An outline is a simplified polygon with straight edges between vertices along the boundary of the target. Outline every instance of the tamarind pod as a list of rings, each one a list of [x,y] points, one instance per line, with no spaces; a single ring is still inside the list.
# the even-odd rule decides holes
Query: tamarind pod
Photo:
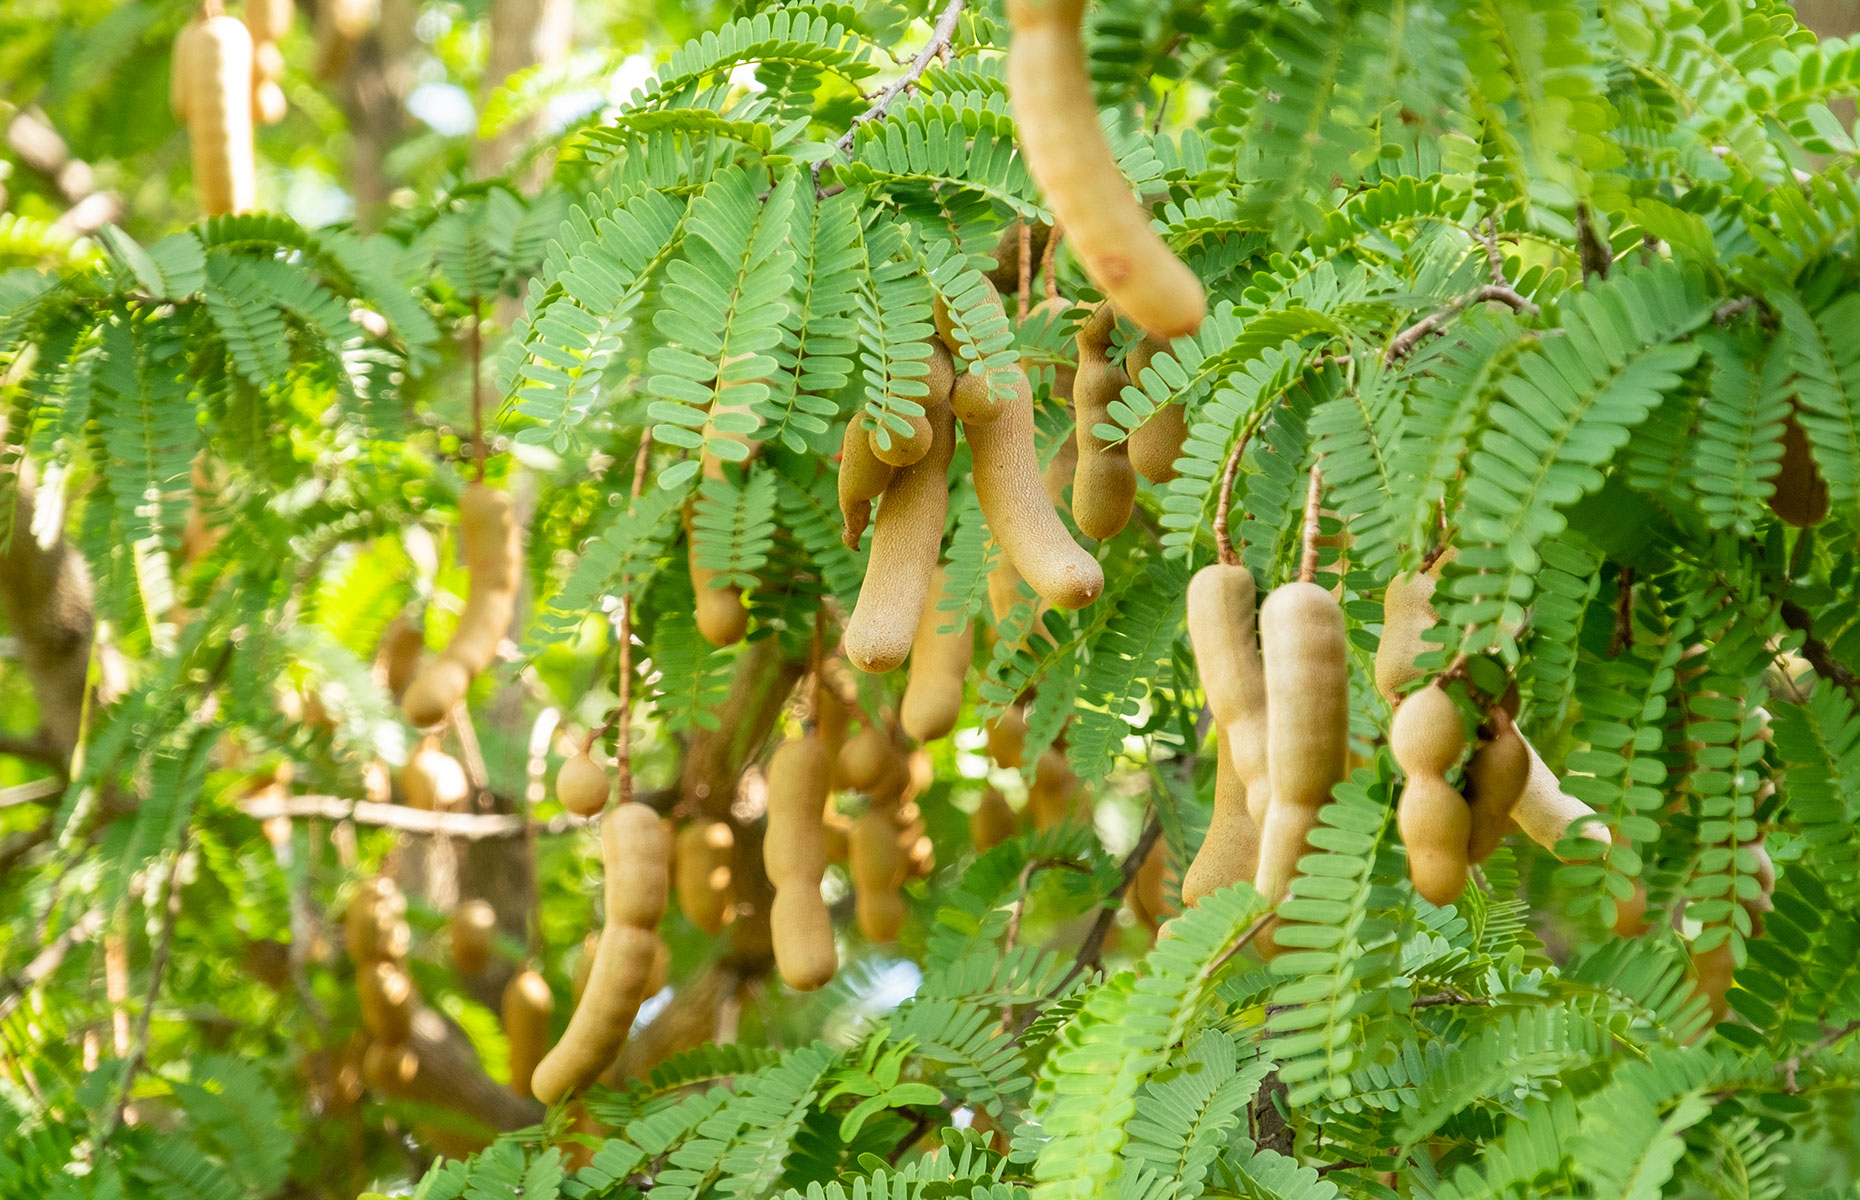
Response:
[[[1049,829],[1070,821],[1079,821],[1088,825],[1091,820],[1091,805],[1082,782],[1070,765],[1063,750],[1049,746],[1035,763],[1035,775],[1028,792],[1028,807],[1036,829]]]
[[[1133,914],[1153,935],[1168,915],[1165,884],[1166,853],[1162,840],[1158,839],[1153,845],[1138,869],[1126,894],[1126,901]]]
[[[397,885],[388,876],[377,876],[365,881],[350,902],[344,916],[344,933],[347,952],[358,968],[379,958],[403,958],[409,948],[410,934],[405,922],[406,900]]]
[[[1512,811],[1522,793],[1530,772],[1530,755],[1522,736],[1509,716],[1500,716],[1502,709],[1494,715],[1494,735],[1477,747],[1467,765],[1465,775],[1466,797],[1471,816],[1468,856],[1472,863],[1483,863],[1498,845],[1510,824]]]
[[[1705,999],[1714,1025],[1724,1020],[1729,1014],[1728,994],[1734,978],[1735,961],[1731,938],[1727,938],[1711,949],[1701,952],[1691,952],[1689,956],[1695,974],[1697,993]]]
[[[1531,762],[1525,785],[1511,813],[1512,822],[1533,841],[1554,853],[1570,827],[1580,822],[1582,835],[1608,845],[1612,840],[1606,825],[1596,819],[1595,810],[1562,790],[1558,779],[1527,740],[1525,745]]]
[[[434,739],[425,738],[401,772],[400,780],[405,803],[412,808],[430,811],[456,811],[461,809],[470,794],[470,786],[462,766],[455,758],[439,749]]]
[[[1028,727],[1022,706],[1016,704],[1008,707],[1001,715],[986,723],[986,752],[996,767],[1018,769],[1023,763],[1024,741]]]
[[[1456,764],[1466,747],[1466,733],[1458,707],[1448,693],[1439,687],[1428,687],[1415,692],[1397,708],[1389,732],[1389,745],[1397,764],[1409,775],[1443,775]]]
[[[1467,853],[1472,831],[1472,814],[1468,804],[1444,777],[1464,752],[1467,739],[1461,715],[1453,699],[1439,687],[1424,687],[1405,698],[1396,710],[1389,734],[1390,749],[1407,777],[1397,803],[1399,829],[1408,852],[1410,876],[1417,893],[1438,906],[1454,902],[1464,889],[1468,873]]]
[[[169,96],[171,114],[184,125],[189,121],[189,103],[195,77],[195,66],[192,56],[195,39],[201,27],[199,21],[190,21],[177,35],[172,45]]]
[[[947,571],[941,564],[935,570],[913,642],[907,686],[900,707],[900,723],[906,735],[920,742],[945,737],[954,727],[961,713],[964,681],[973,657],[973,625],[964,615],[941,612],[935,607],[943,592]],[[953,620],[958,628],[952,633],[940,633],[940,627]]]
[[[495,941],[496,915],[494,908],[484,899],[470,899],[456,906],[449,919],[450,948],[454,967],[461,975],[474,976],[483,972],[489,963]]]
[[[410,1034],[414,996],[413,983],[404,968],[395,962],[380,960],[358,970],[356,981],[363,1025],[375,1037],[390,1044],[404,1042]]]
[[[838,757],[838,770],[841,782],[845,787],[860,791],[870,790],[888,771],[896,754],[896,750],[887,731],[879,724],[868,719],[859,734],[844,743]]]
[[[1267,768],[1272,793],[1262,828],[1261,855],[1255,885],[1271,904],[1279,902],[1304,851],[1306,837],[1336,783],[1345,776],[1349,709],[1347,653],[1343,613],[1335,597],[1314,583],[1293,580],[1273,590],[1260,609],[1260,638],[1267,705]]]
[[[417,1054],[402,1041],[370,1040],[363,1052],[360,1063],[360,1078],[370,1090],[388,1094],[404,1092],[418,1075],[419,1061]]]
[[[1426,572],[1408,572],[1395,575],[1387,586],[1384,599],[1383,630],[1374,661],[1376,688],[1383,697],[1392,703],[1427,674],[1414,661],[1432,647],[1422,637],[1437,622],[1437,615],[1430,602],[1438,581],[1434,574]]]
[[[285,61],[281,51],[274,41],[260,37],[255,33],[253,37],[254,45],[254,78],[256,95],[256,85],[260,83],[272,83],[282,78],[285,70]]]
[[[1131,464],[1140,475],[1154,483],[1166,483],[1177,477],[1176,463],[1188,436],[1185,405],[1173,402],[1161,405],[1144,422],[1131,432],[1128,441],[1128,454]],[[1147,334],[1127,352],[1124,368],[1129,380],[1141,388],[1143,375],[1157,353],[1170,348],[1166,341]]]
[[[839,502],[843,521],[842,540],[847,547],[856,551],[871,520],[872,501],[885,492],[897,469],[877,457],[867,432],[861,426],[860,418],[856,415],[846,424],[837,476]]]
[[[1003,402],[996,390],[998,384],[1012,383],[1016,375],[1023,384],[1027,383],[1024,371],[1018,364],[984,370],[980,364],[969,359],[946,303],[938,295],[933,304],[933,317],[939,339],[950,353],[955,374],[949,398],[953,413],[966,425],[983,425],[995,422],[1003,408]],[[987,293],[983,304],[1005,321],[1005,310],[998,295]]]
[[[280,85],[271,79],[261,79],[254,83],[251,95],[251,116],[254,124],[275,125],[282,121],[288,113],[288,101]]]
[[[1108,351],[1116,314],[1109,304],[1100,304],[1075,333],[1078,363],[1073,389],[1077,455],[1072,494],[1072,513],[1081,533],[1100,541],[1115,536],[1129,520],[1137,487],[1126,443],[1109,444],[1094,433],[1097,424],[1110,422],[1109,405],[1119,399],[1128,379],[1122,368],[1109,362]]]
[[[417,675],[425,649],[424,634],[418,623],[408,620],[404,616],[395,618],[384,633],[378,653],[382,667],[384,683],[392,696],[398,701]]]
[[[605,882],[605,912],[608,925],[625,925],[644,930],[655,929],[665,912],[669,896],[672,840],[658,814],[648,806],[633,801],[616,807],[602,818],[601,829]]]
[[[837,757],[845,741],[850,719],[848,708],[835,689],[823,682],[816,682],[814,714],[816,730],[829,759],[832,775],[836,777],[838,772]]]
[[[920,462],[900,469],[879,506],[865,578],[843,637],[847,660],[867,673],[882,673],[894,669],[906,660],[929,590],[941,546],[949,496],[948,469],[954,447],[953,420],[946,406],[931,411],[935,432],[933,448]]]
[[[958,374],[951,391],[950,404],[953,413],[966,426],[986,426],[997,421],[1007,405],[994,394],[987,374],[977,371],[965,371]],[[1010,373],[1019,373],[1021,383],[1028,387],[1029,398],[1032,390],[1020,367],[1006,368]]]
[[[1015,604],[1020,602],[1020,590],[1021,578],[1004,552],[999,552],[996,557],[987,579],[990,609],[995,625],[999,626],[1005,621]]]
[[[196,192],[203,212],[208,216],[250,211],[254,207],[256,187],[251,101],[254,44],[243,22],[229,16],[216,16],[196,23],[185,36],[191,40],[182,57],[188,76],[185,108]]]
[[[687,824],[677,836],[675,858],[676,887],[681,910],[692,925],[707,934],[716,934],[726,922],[733,907],[731,892],[731,867],[735,835],[727,822],[698,819]]]
[[[978,853],[983,853],[1011,837],[1018,831],[1018,821],[1016,815],[998,789],[989,784],[984,789],[976,807],[970,816],[970,829],[973,846]]]
[[[895,827],[889,813],[874,807],[851,823],[849,865],[855,888],[855,915],[862,933],[875,944],[893,941],[903,924],[905,912],[899,889],[903,879],[904,855],[898,844]]]
[[[503,992],[501,1006],[503,1027],[509,1046],[510,1087],[518,1096],[532,1096],[532,1076],[547,1046],[550,1018],[554,1008],[554,996],[540,973],[527,968],[512,977]]]
[[[558,1043],[536,1064],[530,1083],[536,1099],[550,1105],[595,1081],[624,1045],[639,1007],[650,993],[646,990],[661,941],[651,929],[611,923],[602,930],[585,991]]]
[[[600,936],[598,931],[590,931],[584,937],[577,962],[571,977],[571,1006],[578,1005],[585,992],[588,980],[591,974],[594,957],[599,945]]]
[[[595,761],[586,750],[564,760],[555,777],[555,791],[557,798],[568,811],[584,817],[590,817],[600,812],[606,805],[613,790],[613,778],[607,770]]]
[[[1025,219],[1016,218],[1008,223],[990,254],[994,264],[982,272],[998,293],[1013,293],[1018,291],[1020,272],[1020,232]],[[1044,222],[1034,221],[1029,231],[1029,251],[1036,271],[1051,233],[1051,227]]]
[[[1264,667],[1255,632],[1255,583],[1245,565],[1216,563],[1201,568],[1191,579],[1186,598],[1186,624],[1211,716],[1224,735],[1223,748],[1240,780],[1254,828],[1263,824],[1271,792],[1267,744],[1268,720]]]
[[[287,35],[291,27],[294,10],[293,0],[246,0],[244,8],[244,18],[254,44],[267,44],[279,42]]]
[[[949,404],[955,376],[950,352],[939,339],[928,338],[930,350],[923,379],[928,392],[918,402],[925,412],[906,418],[912,428],[907,436],[888,426],[882,431],[876,424],[868,433],[872,455],[881,462],[896,468],[909,466],[921,460],[931,449],[934,439],[931,411]]]
[[[1792,408],[1782,435],[1783,452],[1779,471],[1774,481],[1774,491],[1767,502],[1777,517],[1788,524],[1805,528],[1819,523],[1829,512],[1829,497],[1826,483],[1815,466],[1806,437]]]
[[[763,847],[765,870],[776,891],[770,910],[771,937],[778,971],[789,986],[802,991],[816,990],[831,979],[838,966],[830,916],[819,889],[827,861],[823,816],[828,793],[830,759],[817,735],[783,742],[770,763],[767,826]]]
[[[671,960],[669,947],[661,936],[655,935],[656,945],[651,967],[648,973],[645,991],[646,997],[656,996],[669,985]]]
[[[997,419],[985,426],[965,422],[964,429],[973,453],[975,489],[991,534],[1001,545],[1015,569],[1045,601],[1063,609],[1079,609],[1095,600],[1103,589],[1103,572],[1098,562],[1071,538],[1044,489],[1033,442],[1034,425],[1031,392],[1023,372],[1014,372],[1015,394]]]
[[[411,722],[423,728],[439,724],[464,697],[472,679],[489,667],[514,616],[521,557],[521,537],[508,494],[476,480],[465,487],[459,505],[462,556],[469,576],[466,603],[453,637],[442,652],[417,675],[402,697],[403,710]]]
[[[1230,733],[1216,724],[1216,776],[1213,809],[1205,838],[1182,878],[1182,901],[1192,907],[1208,894],[1243,880],[1252,881],[1258,873],[1261,847],[1260,829],[1248,808],[1249,795],[1235,759]]]
[[[1739,897],[1739,902],[1750,918],[1753,936],[1762,936],[1765,915],[1775,909],[1772,898],[1776,880],[1775,867],[1761,836],[1741,845],[1740,849],[1748,851],[1754,856],[1755,864],[1751,874],[1758,884],[1758,894],[1754,897]]]
[[[734,584],[717,585],[720,573],[700,564],[696,544],[688,538],[687,543],[688,569],[695,596],[695,621],[700,633],[710,644],[720,647],[734,644],[747,635],[748,611],[742,599],[742,589]]]
[[[1629,899],[1615,901],[1615,914],[1612,927],[1617,936],[1625,938],[1638,937],[1653,927],[1644,919],[1648,904],[1648,895],[1644,882],[1636,879]]]
[[[1008,94],[1029,170],[1088,275],[1117,307],[1149,332],[1166,339],[1195,332],[1206,313],[1206,295],[1198,278],[1158,237],[1112,155],[1097,121],[1097,108],[1079,31],[1085,0],[1009,0],[1008,17],[1012,31],[1007,58]]]

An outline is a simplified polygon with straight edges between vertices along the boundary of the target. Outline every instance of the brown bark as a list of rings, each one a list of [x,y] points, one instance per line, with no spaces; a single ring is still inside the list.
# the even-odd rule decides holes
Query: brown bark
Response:
[[[718,712],[718,729],[699,731],[690,739],[681,768],[680,784],[685,804],[713,820],[727,820],[736,795],[736,784],[745,764],[762,748],[774,726],[783,705],[804,671],[802,662],[785,660],[775,638],[766,639],[743,651],[730,692]]]
[[[573,0],[493,0],[489,19],[490,41],[488,58],[480,93],[483,102],[512,74],[536,66],[560,62],[569,50],[573,20]],[[509,166],[512,155],[541,130],[541,113],[514,123],[495,136],[479,141],[474,148],[473,165],[479,177],[498,175]],[[532,187],[541,181],[541,161],[525,172],[524,185]]]
[[[424,1008],[414,1016],[409,1046],[418,1057],[419,1068],[412,1081],[397,1093],[412,1101],[448,1108],[474,1117],[497,1130],[511,1130],[538,1123],[544,1114],[543,1106],[533,1100],[519,1096],[492,1080],[485,1072],[464,1032],[433,1010]]]
[[[20,660],[40,706],[43,736],[63,763],[69,763],[79,741],[94,627],[91,582],[86,564],[62,537],[41,547],[31,533],[34,508],[35,474],[28,460],[20,459],[11,543],[0,557],[0,610],[19,645]]]
[[[417,0],[383,0],[375,27],[353,41],[328,65],[341,71],[340,101],[348,117],[352,142],[349,163],[349,184],[355,202],[357,222],[364,228],[377,227],[395,184],[386,167],[387,156],[407,130],[408,118],[404,102],[414,83],[412,53],[417,44],[414,28],[419,9]]]

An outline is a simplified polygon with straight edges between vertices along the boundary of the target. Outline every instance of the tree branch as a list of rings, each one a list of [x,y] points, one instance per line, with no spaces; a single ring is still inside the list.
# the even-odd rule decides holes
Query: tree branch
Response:
[[[1800,652],[1818,674],[1851,693],[1860,688],[1860,680],[1851,669],[1834,657],[1827,645],[1813,636],[1811,615],[1794,601],[1783,600],[1780,606],[1780,614],[1785,624],[1804,635],[1804,643]]]
[[[103,925],[104,915],[101,909],[93,909],[51,941],[20,970],[8,976],[0,986],[0,1020],[4,1021],[16,1010],[27,992],[60,967],[72,948],[89,940]]]
[[[1426,315],[1392,339],[1382,357],[1385,364],[1393,363],[1409,355],[1425,337],[1436,331],[1450,319],[1474,303],[1491,302],[1504,303],[1520,314],[1536,316],[1540,311],[1539,307],[1507,284],[1495,283],[1486,285],[1441,309]]]
[[[401,805],[349,799],[329,795],[257,796],[241,802],[240,811],[258,821],[276,817],[342,820],[424,834],[441,834],[466,840],[480,840],[524,837],[529,823],[518,814],[445,813],[414,809]],[[544,822],[533,823],[537,835],[557,835],[571,832],[589,825],[584,819],[563,815]],[[678,797],[675,789],[663,789],[639,796],[639,800],[662,812],[668,810]]]
[[[911,62],[905,74],[879,91],[868,108],[855,119],[836,144],[841,153],[850,157],[857,130],[861,125],[883,118],[897,98],[916,84],[932,60],[949,46],[960,14],[965,5],[965,0],[950,0],[936,21],[931,36]]]
[[[1095,968],[1100,965],[1103,947],[1112,923],[1134,878],[1161,835],[1160,818],[1152,812],[1136,844],[1121,865],[1119,883],[1106,897],[1091,928],[1082,942],[1074,963],[1054,992],[1060,992],[1088,966]]]

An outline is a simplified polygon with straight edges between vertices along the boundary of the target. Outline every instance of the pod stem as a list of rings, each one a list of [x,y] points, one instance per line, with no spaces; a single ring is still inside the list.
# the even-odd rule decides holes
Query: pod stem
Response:
[[[1309,485],[1304,515],[1302,555],[1298,579],[1303,582],[1310,582],[1314,580],[1318,563],[1322,480],[1319,466],[1315,461],[1309,471]]]
[[[1225,565],[1239,565],[1241,561],[1230,535],[1230,516],[1232,492],[1244,453],[1258,424],[1257,418],[1241,435],[1230,452],[1223,468],[1218,494],[1213,529],[1219,561]]]
[[[1031,260],[1032,239],[1030,222],[1023,218],[1020,222],[1018,231],[1019,247],[1017,258],[1018,275],[1016,324],[1024,323],[1031,301],[1031,286],[1034,265]]]
[[[1061,225],[1055,216],[1042,254],[1039,269],[1041,274],[1046,300],[1058,299],[1059,294],[1054,265],[1056,252],[1063,233]]]

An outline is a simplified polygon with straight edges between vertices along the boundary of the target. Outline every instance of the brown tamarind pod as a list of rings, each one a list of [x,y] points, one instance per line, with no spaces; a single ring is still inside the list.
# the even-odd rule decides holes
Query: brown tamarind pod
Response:
[[[1015,703],[985,725],[987,755],[996,767],[1019,769],[1023,764],[1024,742],[1028,729],[1023,707]]]
[[[656,946],[651,966],[648,973],[645,994],[648,997],[656,996],[669,985],[671,962],[670,949],[662,937],[655,935]]]
[[[1467,746],[1464,725],[1455,701],[1440,687],[1426,687],[1405,698],[1397,709],[1388,735],[1392,754],[1407,775],[1398,803],[1398,825],[1408,853],[1410,876],[1417,893],[1438,906],[1453,903],[1463,892],[1468,876],[1467,850],[1472,831],[1471,808],[1445,778]]]
[[[993,264],[982,272],[998,293],[1013,293],[1018,291],[1020,275],[1021,230],[1024,222],[1024,218],[1016,218],[1008,223],[990,254]],[[1051,234],[1051,226],[1035,220],[1028,231],[1028,251],[1033,260],[1029,273],[1030,277],[1037,268]]]
[[[964,427],[989,425],[998,420],[1007,403],[995,394],[988,375],[979,371],[961,371],[957,376],[952,387],[950,403],[953,414],[964,423]],[[1017,365],[1011,371],[1021,371]],[[1020,378],[1025,381],[1024,372]]]
[[[1260,609],[1260,639],[1267,705],[1267,763],[1271,793],[1262,832],[1256,888],[1272,904],[1282,899],[1306,847],[1306,838],[1335,785],[1344,778],[1348,738],[1349,701],[1347,651],[1343,613],[1336,598],[1313,582],[1293,581],[1274,589]]]
[[[1606,825],[1596,818],[1595,810],[1562,790],[1558,779],[1527,740],[1526,747],[1531,762],[1525,785],[1512,811],[1511,820],[1533,841],[1554,853],[1571,826],[1579,826],[1578,832],[1607,846],[1612,840]]]
[[[1024,373],[1015,369],[1015,394],[996,420],[986,425],[963,424],[974,459],[973,475],[977,496],[990,532],[1016,570],[1042,599],[1061,609],[1080,609],[1101,595],[1104,583],[1101,565],[1071,538],[1044,488],[1034,444],[1032,397]]]
[[[824,807],[822,819],[824,845],[829,862],[844,864],[848,862],[850,851],[850,838],[851,820],[830,801]]]
[[[391,878],[381,874],[364,881],[351,901],[344,917],[344,933],[347,952],[358,968],[380,959],[398,959],[404,957],[410,947],[410,932],[405,921],[406,901],[402,892]]]
[[[247,27],[236,18],[220,15],[196,20],[181,32],[175,54],[175,69],[185,72],[181,103],[190,143],[195,188],[203,213],[210,216],[251,211],[256,202],[256,179],[252,116],[253,42]]]
[[[291,26],[294,10],[293,0],[246,0],[244,8],[244,20],[254,43],[276,44],[288,34]],[[276,78],[278,74],[274,73],[267,77]]]
[[[610,925],[627,925],[642,929],[655,929],[664,914],[669,899],[672,838],[656,811],[643,804],[633,802],[618,806],[601,819],[601,837],[606,878],[604,887],[606,922]]]
[[[521,541],[509,495],[475,480],[464,488],[459,507],[462,551],[468,574],[468,596],[452,641],[413,679],[402,699],[403,711],[414,725],[427,728],[440,723],[464,698],[472,680],[492,664],[498,646],[514,618],[521,566]]]
[[[1206,313],[1206,297],[1200,281],[1152,229],[1148,213],[1141,207],[1112,155],[1098,123],[1096,102],[1081,37],[1084,0],[1010,0],[1007,10],[1012,33],[1008,49],[1007,76],[1009,98],[1027,165],[1088,275],[1118,309],[1156,336],[1168,338],[1194,333]]]
[[[195,75],[194,67],[191,56],[197,23],[190,23],[181,30],[172,44],[169,98],[172,117],[184,125],[188,122],[190,101]]]
[[[392,1095],[406,1091],[418,1074],[419,1060],[413,1049],[404,1043],[376,1039],[368,1042],[362,1054],[360,1062],[360,1078],[371,1091]]]
[[[1267,745],[1268,723],[1264,667],[1255,632],[1255,585],[1250,571],[1243,565],[1214,562],[1200,569],[1191,579],[1186,598],[1186,624],[1212,719],[1225,735],[1224,750],[1240,780],[1256,838],[1258,827],[1263,824],[1271,792]]]
[[[1153,934],[1169,915],[1165,887],[1166,852],[1162,840],[1158,838],[1140,865],[1127,892],[1126,901],[1134,916]]]
[[[1230,734],[1216,724],[1216,778],[1213,808],[1206,836],[1183,876],[1181,892],[1184,905],[1195,906],[1208,894],[1241,881],[1253,881],[1259,869],[1260,831],[1248,808],[1249,794],[1235,762]]]
[[[855,416],[847,422],[837,474],[839,502],[843,520],[842,541],[850,549],[857,551],[865,530],[871,522],[872,502],[885,492],[897,469],[878,458],[859,416]]]
[[[1128,453],[1131,464],[1140,475],[1154,483],[1166,483],[1177,477],[1176,462],[1180,457],[1188,435],[1185,406],[1180,403],[1165,403],[1131,433],[1128,440]],[[1169,348],[1168,343],[1151,335],[1146,335],[1128,349],[1124,366],[1129,380],[1141,387],[1143,374],[1149,367],[1155,355]]]
[[[831,918],[820,892],[827,861],[823,816],[828,793],[830,759],[816,735],[783,742],[769,765],[767,830],[762,848],[767,876],[776,889],[770,912],[771,937],[778,971],[789,986],[802,991],[814,991],[829,981],[838,968]]]
[[[718,585],[719,572],[701,565],[696,543],[687,539],[687,566],[694,591],[695,605],[695,621],[701,636],[712,645],[720,647],[736,644],[747,634],[748,612],[742,597],[742,588],[733,584]]]
[[[392,1043],[405,1042],[410,1033],[415,997],[411,978],[399,963],[381,959],[358,969],[356,979],[363,1026],[377,1039]]]
[[[964,615],[941,612],[935,607],[943,592],[947,571],[941,564],[935,570],[914,637],[907,685],[900,707],[900,723],[906,735],[920,742],[943,738],[954,728],[962,709],[964,683],[973,655],[973,625]],[[948,634],[940,631],[945,622],[955,622],[958,628]]]
[[[288,113],[288,100],[279,84],[271,80],[261,80],[254,83],[251,98],[251,115],[254,124],[273,125],[280,123]]]
[[[859,791],[868,791],[878,784],[891,767],[897,753],[888,731],[880,724],[868,719],[859,733],[844,743],[838,758],[838,772],[841,783],[848,788]]]
[[[1035,775],[1028,791],[1028,806],[1035,828],[1045,830],[1073,820],[1089,824],[1092,818],[1092,806],[1082,781],[1072,769],[1063,750],[1057,747],[1047,747],[1035,764]]]
[[[978,853],[983,853],[1013,836],[1018,830],[1017,816],[998,789],[989,784],[984,789],[975,810],[970,816],[970,827],[972,842]]]
[[[518,1096],[532,1096],[532,1077],[548,1043],[550,1018],[554,1008],[554,997],[543,977],[533,969],[525,969],[512,976],[502,995],[502,1023],[509,1047],[510,1087]]]
[[[1107,443],[1093,432],[1099,424],[1110,422],[1109,405],[1120,398],[1128,379],[1122,368],[1111,363],[1108,356],[1116,315],[1110,304],[1100,304],[1076,332],[1079,361],[1073,389],[1077,459],[1072,488],[1072,514],[1082,534],[1100,541],[1114,537],[1128,523],[1136,492],[1135,473],[1129,462],[1127,442]]]
[[[1783,452],[1769,505],[1778,518],[1791,525],[1806,528],[1819,523],[1829,512],[1829,497],[1826,483],[1817,470],[1805,435],[1792,408],[1784,427],[1782,439]]]
[[[884,943],[894,941],[904,921],[905,911],[900,889],[904,876],[905,856],[898,844],[897,832],[890,813],[874,807],[853,821],[850,833],[849,864],[855,891],[855,916],[862,932],[871,942]]]
[[[1402,694],[1426,676],[1426,672],[1415,665],[1416,658],[1432,648],[1422,637],[1437,622],[1437,615],[1430,601],[1438,582],[1437,574],[1430,572],[1402,572],[1391,579],[1385,591],[1382,635],[1375,657],[1375,681],[1378,692],[1391,703],[1398,701]]]
[[[838,755],[845,742],[850,719],[848,707],[835,688],[823,680],[817,679],[814,694],[814,716],[816,729],[823,747],[829,758],[831,779],[830,787],[836,789],[839,785]]]
[[[726,922],[734,907],[731,889],[734,833],[728,822],[700,819],[688,823],[677,836],[675,859],[676,888],[682,912],[692,925],[707,934],[716,934]]]
[[[1471,817],[1468,856],[1472,863],[1483,863],[1496,848],[1511,825],[1511,815],[1530,775],[1530,752],[1514,722],[1500,708],[1492,716],[1493,735],[1476,748],[1465,770],[1465,794]]]
[[[407,806],[415,809],[444,812],[461,811],[470,795],[470,786],[462,766],[456,759],[438,748],[437,738],[425,737],[400,773],[401,790]]]
[[[880,504],[864,581],[843,640],[848,662],[868,674],[888,672],[906,661],[929,591],[940,551],[949,495],[948,469],[954,448],[953,419],[945,406],[931,412],[935,433],[933,448],[920,462],[900,469]]]
[[[921,460],[932,449],[934,434],[931,411],[949,404],[955,376],[950,351],[935,337],[929,339],[931,352],[926,361],[927,369],[924,382],[929,392],[918,401],[925,412],[906,418],[911,427],[908,435],[888,426],[881,430],[876,424],[868,433],[872,455],[881,462],[896,468],[907,467]]]
[[[395,617],[384,633],[378,653],[382,666],[383,680],[390,694],[398,701],[418,674],[425,651],[424,635],[418,623],[403,617]]]
[[[470,899],[456,906],[449,919],[450,946],[454,967],[461,975],[474,976],[483,972],[489,964],[495,942],[496,928],[496,913],[490,903],[482,899]]]
[[[1625,938],[1638,937],[1645,933],[1652,927],[1645,919],[1649,901],[1644,882],[1637,879],[1634,883],[1632,893],[1628,899],[1615,901],[1615,915],[1612,927],[1617,936]]]
[[[613,777],[607,770],[595,761],[587,750],[583,751],[564,760],[556,775],[555,790],[557,798],[568,811],[584,817],[589,817],[601,812],[613,791]]]
[[[582,996],[585,992],[588,979],[591,973],[594,957],[599,945],[599,930],[588,932],[584,937],[574,971],[571,976],[571,1006],[578,1005]]]
[[[1712,1024],[1722,1022],[1729,1014],[1728,993],[1733,982],[1735,962],[1732,940],[1728,937],[1710,950],[1690,953],[1690,960],[1695,976],[1697,993],[1706,1000]]]

